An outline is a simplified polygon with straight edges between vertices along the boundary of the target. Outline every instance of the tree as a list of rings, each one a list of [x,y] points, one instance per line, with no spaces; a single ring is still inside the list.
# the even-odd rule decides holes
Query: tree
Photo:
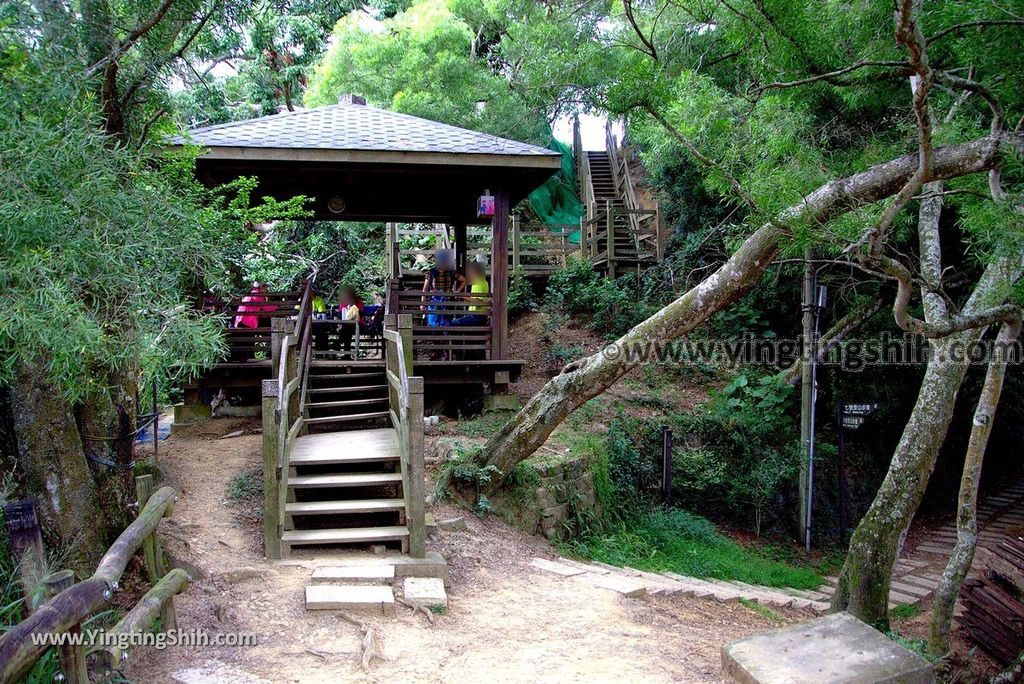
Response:
[[[992,170],[994,179],[1013,168],[1023,140],[1004,124],[1022,113],[1013,28],[1024,23],[1008,6],[994,17],[985,3],[959,3],[954,7],[899,3],[894,17],[879,3],[853,7],[838,3],[820,4],[740,2],[713,7],[691,2],[639,7],[628,1],[605,33],[609,48],[625,46],[613,82],[596,90],[596,102],[628,115],[632,131],[648,138],[647,154],[657,154],[667,145],[682,147],[707,170],[707,184],[744,207],[748,224],[761,224],[713,275],[619,339],[612,349],[569,365],[534,397],[484,448],[484,461],[504,471],[533,452],[569,413],[642,361],[630,352],[685,334],[753,286],[780,252],[794,253],[813,238],[821,255],[897,285],[892,317],[901,328],[927,338],[939,349],[979,337],[987,325],[1014,320],[1016,307],[1006,304],[1021,254],[1019,214],[999,195],[1006,190],[978,188],[973,175]],[[956,364],[929,367],[915,408],[874,505],[856,531],[834,603],[881,627],[887,623],[887,589],[900,540],[918,504],[949,421],[947,406],[963,378]],[[970,197],[957,207],[957,227],[979,247],[976,261],[964,270],[986,268],[963,311],[947,290],[948,277],[939,261],[938,278],[927,246],[936,228],[922,227],[920,268],[912,270],[898,257],[905,249],[905,208],[929,198],[927,187],[950,179],[950,194]],[[949,303],[943,315],[916,318],[909,306],[919,285],[924,297]],[[931,122],[936,109],[952,113],[939,131]],[[895,44],[875,29],[892,25]],[[918,150],[910,156],[897,155],[910,146]]]

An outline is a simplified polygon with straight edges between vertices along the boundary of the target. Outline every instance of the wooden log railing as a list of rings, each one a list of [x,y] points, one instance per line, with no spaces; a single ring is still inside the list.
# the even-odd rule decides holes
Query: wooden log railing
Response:
[[[440,291],[426,291],[409,288],[401,288],[397,281],[392,281],[390,285],[388,315],[408,315],[411,322],[411,349],[417,354],[422,353],[427,354],[442,353],[448,356],[490,358],[493,351],[492,310],[492,295],[488,293],[475,293]],[[467,315],[476,315],[484,319],[472,325],[450,325],[452,320]]]
[[[390,419],[398,435],[400,459],[407,527],[409,531],[409,554],[415,558],[422,558],[425,554],[425,479],[423,397],[423,378],[411,375],[413,367],[413,321],[410,315],[385,316],[384,338],[386,347],[385,358],[388,384]]]
[[[159,548],[156,532],[159,521],[172,513],[176,492],[172,487],[161,487],[144,500],[140,498],[138,516],[121,534],[104,555],[91,577],[74,584],[71,571],[55,572],[44,579],[48,599],[28,617],[0,637],[0,682],[12,682],[24,677],[50,646],[47,641],[65,633],[74,634],[81,631],[81,625],[95,614],[109,607],[127,565],[140,548]],[[189,577],[181,570],[166,571],[160,553],[155,551],[146,557],[148,572],[151,558],[155,574],[162,577],[144,598],[145,608],[135,607],[110,633],[135,633],[149,630],[156,615],[163,616],[162,629],[174,628],[173,596],[185,588]],[[89,684],[84,645],[68,642],[58,647],[64,681],[74,684]],[[137,479],[137,492],[152,491],[150,476],[144,476]],[[127,657],[123,651],[116,651],[117,662]]]

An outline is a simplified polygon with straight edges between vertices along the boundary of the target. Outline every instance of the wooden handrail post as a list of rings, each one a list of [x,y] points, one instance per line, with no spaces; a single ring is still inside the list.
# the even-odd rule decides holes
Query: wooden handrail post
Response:
[[[286,386],[298,377],[299,372],[297,347],[291,347],[284,356],[285,364],[285,382]],[[287,398],[287,418],[284,423],[284,427],[286,431],[290,429],[293,422],[301,417],[299,414],[300,392],[295,390]]]
[[[71,638],[58,648],[60,664],[60,669],[64,676],[64,682],[71,684],[89,684],[86,655],[84,646],[73,644]],[[46,576],[43,581],[45,596],[47,601],[74,585],[74,573],[70,570],[64,570]],[[81,633],[81,624],[76,624],[66,631],[71,636]]]
[[[272,377],[276,378],[278,376],[280,360],[282,352],[282,344],[284,337],[291,332],[294,322],[284,317],[275,317],[270,320],[271,334],[271,347]]]
[[[607,251],[607,271],[608,277],[614,280],[616,276],[615,271],[615,240],[614,221],[613,204],[611,200],[606,200]]]
[[[264,483],[263,520],[265,555],[269,558],[278,560],[281,556],[281,545],[278,527],[279,511],[279,492],[281,480],[281,469],[279,465],[279,444],[280,432],[278,424],[279,417],[277,409],[278,385],[276,378],[262,381],[263,449],[263,469]]]
[[[513,270],[518,269],[520,265],[521,258],[520,249],[521,244],[520,225],[520,217],[517,215],[512,217],[511,225],[512,233],[512,266]]]
[[[413,338],[413,318],[411,314],[399,314],[397,317],[397,328],[402,338],[405,368],[407,373],[412,373],[414,359]]]
[[[423,558],[425,554],[425,479],[424,442],[424,386],[422,377],[409,377],[409,389],[408,424],[407,429],[409,450],[407,471],[409,488],[407,518],[409,530],[409,554],[415,558]]]
[[[144,539],[143,543],[144,559],[148,579],[151,584],[157,582],[166,570],[162,567],[162,554],[155,531]],[[154,490],[153,476],[148,474],[136,477],[136,486],[138,509],[140,513],[148,502]]]

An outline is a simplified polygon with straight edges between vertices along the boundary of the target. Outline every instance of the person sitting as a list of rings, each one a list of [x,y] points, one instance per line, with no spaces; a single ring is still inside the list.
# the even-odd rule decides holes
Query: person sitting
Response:
[[[487,298],[481,297],[474,298],[470,297],[466,301],[470,303],[467,314],[457,317],[450,321],[451,326],[479,326],[486,325],[488,319],[483,313],[489,310],[489,302]],[[489,294],[489,286],[483,264],[477,261],[473,261],[468,264],[466,278],[468,282],[470,294]]]
[[[421,309],[428,312],[425,319],[426,325],[431,326],[444,326],[450,317],[443,314],[428,313],[440,309],[444,309],[447,298],[444,293],[461,291],[465,284],[465,278],[456,271],[454,251],[449,249],[438,249],[436,253],[436,265],[427,272],[422,289],[424,293],[424,304]]]
[[[345,322],[338,326],[339,336],[343,352],[351,356],[352,341],[363,307],[363,302],[357,295],[354,288],[349,285],[342,285],[340,292],[338,310],[338,317]]]
[[[314,351],[325,351],[328,347],[328,330],[326,324],[316,325],[314,324],[313,329]],[[311,316],[314,321],[323,321],[327,315],[327,306],[326,301],[322,295],[318,294],[313,297],[311,304]]]

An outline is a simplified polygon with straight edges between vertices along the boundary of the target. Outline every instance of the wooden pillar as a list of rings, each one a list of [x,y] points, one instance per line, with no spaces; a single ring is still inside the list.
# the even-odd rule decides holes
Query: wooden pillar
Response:
[[[28,499],[8,503],[3,510],[5,524],[9,536],[11,554],[17,565],[17,570],[22,587],[26,614],[35,611],[34,600],[36,596],[35,589],[43,578],[46,567],[46,559],[42,536],[33,501]]]
[[[143,539],[143,557],[148,579],[151,584],[155,584],[162,575],[162,570],[159,566],[156,537],[155,532]],[[153,476],[149,475],[136,476],[136,487],[138,511],[141,512],[152,495],[154,489]]]
[[[460,273],[465,274],[467,262],[467,227],[465,223],[461,222],[454,225],[456,268]]]
[[[426,493],[425,480],[424,427],[424,386],[422,377],[408,377],[409,394],[408,417],[409,425],[407,426],[409,451],[407,472],[409,485],[409,493],[407,513],[407,522],[409,533],[409,554],[414,558],[425,558],[425,541],[426,537],[425,518],[425,499]]]
[[[281,545],[278,524],[279,490],[281,483],[281,471],[279,467],[279,435],[277,410],[278,384],[276,379],[262,381],[263,447],[263,466],[264,486],[263,519],[265,554],[270,559],[281,559]]]
[[[67,684],[89,684],[89,679],[85,649],[83,645],[75,645],[69,642],[58,647],[60,670],[64,677],[63,681]],[[47,601],[74,585],[74,573],[70,570],[64,570],[49,575],[43,580],[45,596]],[[67,632],[72,638],[81,632],[81,624],[70,627]]]
[[[499,190],[494,193],[495,201],[495,213],[492,224],[491,284],[492,302],[492,327],[491,359],[507,360],[507,303],[508,269],[509,198],[506,191]]]
[[[285,317],[273,317],[270,319],[271,335],[271,346],[272,378],[278,378],[279,366],[282,350],[282,344],[284,337],[294,331],[295,321]]]

